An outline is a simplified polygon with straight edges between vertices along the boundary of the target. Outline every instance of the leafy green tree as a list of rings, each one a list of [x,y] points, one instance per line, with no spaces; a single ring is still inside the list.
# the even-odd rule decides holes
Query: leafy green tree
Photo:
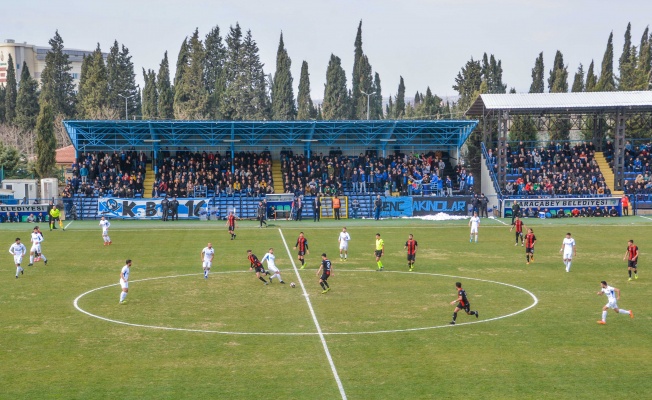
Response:
[[[395,109],[393,100],[391,95],[390,95],[386,106],[385,113],[387,119],[394,119],[395,117]]]
[[[111,109],[115,110],[120,118],[125,118],[125,112],[132,116],[139,114],[140,110],[140,103],[139,90],[135,82],[135,71],[131,56],[128,48],[123,45],[119,45],[115,40],[107,57],[108,87],[109,85],[108,105]],[[125,103],[127,109],[125,111]]]
[[[637,80],[643,89],[640,90],[646,90],[650,89],[650,84],[652,81],[651,70],[652,72],[652,36],[649,35],[649,29],[647,26],[641,38],[639,49],[639,58],[637,66]]]
[[[62,114],[66,117],[72,117],[75,113],[75,88],[72,74],[70,72],[72,68],[68,55],[63,53],[63,40],[57,30],[54,37],[48,41],[51,47],[45,57],[45,66],[41,74],[41,92],[39,99],[41,106],[45,103],[49,104],[54,115]]]
[[[8,55],[5,89],[6,87],[5,98],[5,119],[8,124],[13,124],[16,116],[17,87],[17,83],[15,71],[15,67],[13,59],[11,54]]]
[[[431,87],[427,87],[425,95],[421,94],[419,98],[419,105],[417,108],[418,118],[429,119],[438,119],[441,115],[443,111],[441,104],[442,104],[442,99],[438,96],[433,94],[430,88]],[[419,96],[415,96],[415,105],[416,103],[416,98]]]
[[[25,132],[35,129],[37,117],[39,113],[38,95],[38,82],[31,77],[27,64],[23,62],[21,73],[20,85],[17,97],[16,110],[16,125]]]
[[[25,155],[21,153],[18,149],[12,146],[5,146],[0,141],[0,165],[4,171],[5,178],[14,176],[17,171],[21,169],[26,169],[27,163]]]
[[[568,75],[567,66],[563,66],[563,59],[560,55],[559,60],[561,64],[557,64],[557,58],[556,56],[555,69],[551,71],[551,75],[549,81],[553,85],[549,88],[551,93],[567,93],[569,88],[568,85]],[[571,127],[570,122],[567,118],[551,117],[552,125],[548,132],[551,140],[560,141],[569,140],[570,130]],[[559,51],[558,54],[562,54]]]
[[[406,105],[405,100],[405,87],[404,80],[402,76],[400,76],[399,86],[398,87],[398,91],[395,100],[395,109],[394,113],[396,119],[400,119],[404,118],[405,114],[405,109]]]
[[[583,66],[580,62],[580,64],[577,71],[574,76],[573,84],[571,90],[571,92],[583,92],[584,90],[584,73]]]
[[[4,86],[0,86],[0,123],[4,123],[5,121],[5,104],[6,90]]]
[[[158,95],[157,114],[160,119],[170,119],[174,118],[174,110],[173,106],[174,100],[174,96],[171,85],[168,56],[166,51],[163,59],[160,64],[157,79]]]
[[[594,61],[592,60],[587,71],[585,90],[586,92],[590,92],[595,91],[598,79],[594,72]]]
[[[544,80],[544,75],[545,71],[544,69],[543,52],[541,52],[535,61],[535,64],[532,70],[532,83],[529,90],[529,93],[542,93],[545,91]]]
[[[54,116],[53,109],[49,103],[42,103],[40,112],[38,117],[36,131],[37,129],[36,148],[37,155],[36,166],[36,171],[40,178],[47,178],[52,176],[53,169],[56,163],[56,142],[54,130]]]
[[[175,88],[179,84],[188,64],[189,50],[188,40],[187,36],[182,43],[178,56],[176,66],[174,81]]]
[[[269,120],[271,116],[271,101],[268,94],[268,84],[267,77],[263,69],[263,64],[260,60],[259,49],[252,35],[251,30],[248,30],[242,43],[242,76],[244,79],[242,89],[239,95],[236,109],[238,119],[245,120]]]
[[[616,91],[615,79],[613,69],[613,32],[611,32],[608,39],[607,46],[605,53],[603,57],[601,71],[600,76],[595,89],[597,91]]]
[[[452,86],[458,93],[460,97],[458,103],[458,107],[462,110],[468,109],[477,96],[482,82],[482,69],[479,61],[476,61],[471,58],[460,71],[455,79],[456,84]]]
[[[550,74],[548,80],[548,86],[549,92],[553,92],[553,88],[557,88],[558,91],[564,84],[555,86],[556,82],[555,81],[558,75],[557,71],[565,68],[563,59],[563,55],[561,51],[557,50],[554,61],[553,66],[549,73]]]
[[[635,49],[632,48],[631,33],[631,23],[628,23],[624,37],[623,49],[619,61],[619,68],[620,80],[618,88],[620,90],[629,90],[634,79],[635,69],[635,64],[632,66],[632,55],[634,55],[633,59],[636,60]],[[634,54],[632,54],[632,50],[634,50]]]
[[[178,66],[183,69],[180,80],[175,83],[174,102],[174,110],[175,118],[180,119],[204,119],[206,115],[208,100],[208,93],[205,86],[204,79],[204,59],[205,55],[202,41],[199,38],[199,33],[197,28],[188,42],[187,64]]]
[[[232,25],[229,32],[225,40],[227,49],[224,70],[224,93],[222,102],[219,105],[220,114],[224,119],[229,120],[238,119],[237,110],[238,98],[245,85],[242,55],[242,30],[237,22],[234,28]]]
[[[527,115],[515,115],[512,119],[512,123],[509,130],[509,141],[517,141],[532,142],[537,140],[537,134],[538,130],[534,121],[532,117]]]
[[[273,80],[272,95],[272,120],[295,120],[297,113],[292,86],[293,80],[291,73],[291,60],[284,45],[282,32],[281,35],[277,52],[276,65],[276,69]]]
[[[362,70],[360,66],[364,55],[362,47],[362,20],[360,20],[357,30],[354,46],[354,61],[352,79],[351,106],[351,115],[353,119],[366,119],[366,96],[361,93],[361,90],[370,93],[368,90],[371,84],[371,69],[369,65],[369,84],[365,87],[360,85],[362,79],[361,75],[367,72]],[[369,64],[368,59],[366,61],[367,65]]]
[[[362,56],[357,64],[357,72],[354,76],[354,79],[357,79],[357,88],[352,89],[351,96],[351,102],[356,102],[356,106],[353,106],[353,110],[356,114],[351,115],[353,119],[367,119],[367,101],[369,100],[370,119],[371,117],[372,104],[374,101],[373,96],[375,96],[374,83],[372,76],[372,68],[366,55],[362,55]],[[372,94],[368,99],[367,95],[362,93]],[[360,94],[357,96],[355,95],[356,91]]]
[[[487,93],[494,93],[499,94],[506,93],[506,85],[502,81],[502,67],[500,59],[498,62],[493,54],[489,57],[484,53],[481,67],[483,80],[487,83]]]
[[[373,84],[372,89],[375,94],[371,98],[372,102],[371,113],[371,119],[376,120],[383,119],[383,106],[382,89],[380,77],[377,71],[374,75],[374,80]]]
[[[310,87],[310,81],[308,67],[308,63],[305,61],[302,62],[301,73],[299,83],[297,100],[298,104],[297,120],[307,120],[316,118],[316,112],[311,98]]]
[[[332,53],[330,59],[327,69],[324,97],[322,105],[323,118],[326,120],[343,120],[348,118],[349,114],[348,101],[349,103],[346,81],[346,75],[341,65],[341,59]]]
[[[226,48],[220,33],[219,27],[215,26],[206,37],[204,44],[205,49],[204,72],[204,78],[205,84],[209,97],[207,109],[207,116],[213,119],[221,119],[220,108],[220,104],[225,91],[225,76],[224,67],[226,60]]]
[[[103,108],[107,107],[108,93],[108,75],[100,45],[98,44],[96,50],[89,56],[84,59],[85,68],[82,68],[83,75],[83,79],[80,79],[80,84],[78,98],[78,113],[84,118],[89,119],[93,119],[100,114]]]
[[[158,116],[158,95],[155,71],[150,69],[147,71],[143,68],[144,89],[142,95],[142,111],[143,119],[156,119]]]

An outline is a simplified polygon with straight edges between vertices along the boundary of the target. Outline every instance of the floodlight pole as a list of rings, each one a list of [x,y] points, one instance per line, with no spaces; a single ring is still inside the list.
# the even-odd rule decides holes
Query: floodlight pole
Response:
[[[366,95],[367,97],[367,120],[371,119],[370,118],[370,96],[376,94],[376,92],[369,93],[363,92],[365,91],[360,90],[362,94]]]
[[[121,94],[118,93],[118,97],[119,96],[125,99],[125,120],[128,120],[128,99],[132,98],[136,96],[136,94],[134,94],[130,96],[125,96]]]

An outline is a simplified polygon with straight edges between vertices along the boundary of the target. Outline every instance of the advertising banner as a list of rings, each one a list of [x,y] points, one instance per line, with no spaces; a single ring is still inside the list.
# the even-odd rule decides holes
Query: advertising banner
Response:
[[[531,210],[538,215],[539,212],[546,212],[557,211],[562,209],[567,213],[576,208],[581,210],[583,208],[598,208],[603,209],[606,207],[608,211],[614,206],[618,212],[618,216],[622,215],[622,207],[620,201],[621,199],[617,197],[601,197],[597,198],[558,198],[536,199],[510,199],[504,200],[503,211],[505,217],[511,217],[512,213],[512,206],[516,200],[520,206],[522,216]]]
[[[468,209],[472,199],[471,197],[412,197],[412,212],[413,216],[433,215],[439,213],[445,213],[451,215],[468,215]]]
[[[383,202],[380,217],[411,217],[412,215],[413,202],[412,197],[386,197],[382,198]]]
[[[18,205],[6,205],[2,204],[0,207],[0,219],[3,220],[8,219],[9,214],[13,218],[17,213],[19,217],[19,221],[23,222],[27,221],[28,216],[31,214],[38,218],[40,213],[43,219],[47,220],[49,210],[51,206],[47,204]]]
[[[134,219],[158,219],[162,217],[162,210],[161,201],[164,199],[133,199],[111,198],[100,198],[98,202],[98,213],[109,218]],[[200,215],[207,215],[208,211],[209,198],[179,198],[178,214],[179,218],[188,219],[198,219]]]

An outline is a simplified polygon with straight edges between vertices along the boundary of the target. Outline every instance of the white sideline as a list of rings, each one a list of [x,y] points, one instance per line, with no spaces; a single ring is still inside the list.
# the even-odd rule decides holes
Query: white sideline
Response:
[[[651,220],[652,222],[652,218],[639,215],[637,215],[641,218],[645,218],[643,219]]]
[[[306,289],[300,275],[281,229],[279,228],[278,230],[281,237],[298,280],[309,308],[312,318],[316,328],[327,358],[341,395],[342,399],[346,400],[347,398],[343,385],[340,379],[333,360],[327,345],[325,338],[318,321]]]

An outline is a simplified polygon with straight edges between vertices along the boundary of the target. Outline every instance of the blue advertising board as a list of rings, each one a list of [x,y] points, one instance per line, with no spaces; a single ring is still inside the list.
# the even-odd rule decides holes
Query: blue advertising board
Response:
[[[380,217],[408,217],[412,216],[412,197],[386,197],[381,200],[383,200]]]
[[[162,217],[161,199],[132,199],[110,198],[100,198],[98,202],[98,213],[109,218],[134,219],[158,219]],[[179,200],[178,214],[179,218],[190,219],[198,219],[200,215],[207,215],[208,211],[209,198],[183,198]]]
[[[471,203],[472,199],[471,197],[412,197],[412,215],[414,216],[435,215],[433,214],[443,213],[451,215],[468,215],[468,208]]]

